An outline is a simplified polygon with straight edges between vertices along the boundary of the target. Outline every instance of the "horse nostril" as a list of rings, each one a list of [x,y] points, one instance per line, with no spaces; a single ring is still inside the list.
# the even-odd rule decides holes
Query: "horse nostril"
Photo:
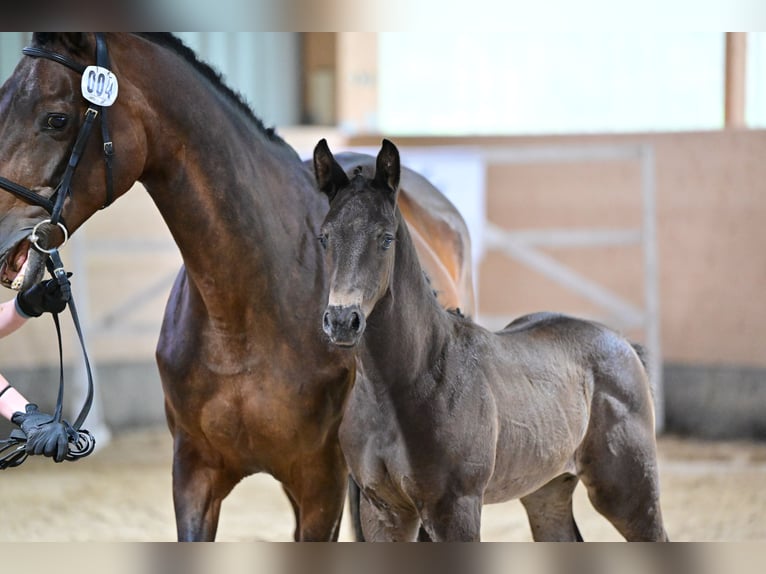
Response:
[[[357,333],[361,331],[361,318],[359,313],[354,310],[351,314],[351,329]]]
[[[323,326],[325,330],[326,331],[331,328],[331,322],[330,315],[329,311],[325,311],[324,315],[323,316]]]

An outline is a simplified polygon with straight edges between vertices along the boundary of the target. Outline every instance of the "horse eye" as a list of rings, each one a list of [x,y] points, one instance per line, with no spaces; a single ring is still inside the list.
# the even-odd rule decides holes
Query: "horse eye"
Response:
[[[47,127],[58,130],[63,129],[66,125],[68,121],[67,115],[58,113],[52,113],[47,115]]]
[[[320,234],[317,238],[318,239],[321,246],[325,249],[327,248],[327,234],[322,233],[324,234]]]
[[[381,245],[382,249],[386,250],[390,248],[394,240],[394,236],[390,234],[385,234],[381,243]]]

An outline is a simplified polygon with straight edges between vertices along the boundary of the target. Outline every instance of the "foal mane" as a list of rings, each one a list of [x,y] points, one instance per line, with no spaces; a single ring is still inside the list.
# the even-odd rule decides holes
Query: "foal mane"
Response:
[[[431,294],[432,294],[435,301],[438,301],[438,291],[432,287],[432,283],[430,275],[426,271],[425,269],[421,269],[426,282],[429,285]],[[445,310],[450,314],[460,318],[467,318],[458,306],[453,308],[446,308]]]

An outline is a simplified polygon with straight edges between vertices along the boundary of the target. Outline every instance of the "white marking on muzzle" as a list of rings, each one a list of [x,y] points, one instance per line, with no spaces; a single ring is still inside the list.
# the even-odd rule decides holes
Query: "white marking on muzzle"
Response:
[[[346,307],[355,305],[362,306],[363,300],[362,294],[358,292],[343,292],[331,291],[328,298],[328,307],[332,306],[337,307]]]

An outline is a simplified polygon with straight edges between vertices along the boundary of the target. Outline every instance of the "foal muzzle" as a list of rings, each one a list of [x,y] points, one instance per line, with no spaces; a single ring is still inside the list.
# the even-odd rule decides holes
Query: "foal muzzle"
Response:
[[[323,317],[323,329],[330,339],[333,344],[343,347],[351,347],[357,344],[365,328],[365,317],[361,307],[357,305],[343,306],[337,306],[331,305],[326,308]]]

